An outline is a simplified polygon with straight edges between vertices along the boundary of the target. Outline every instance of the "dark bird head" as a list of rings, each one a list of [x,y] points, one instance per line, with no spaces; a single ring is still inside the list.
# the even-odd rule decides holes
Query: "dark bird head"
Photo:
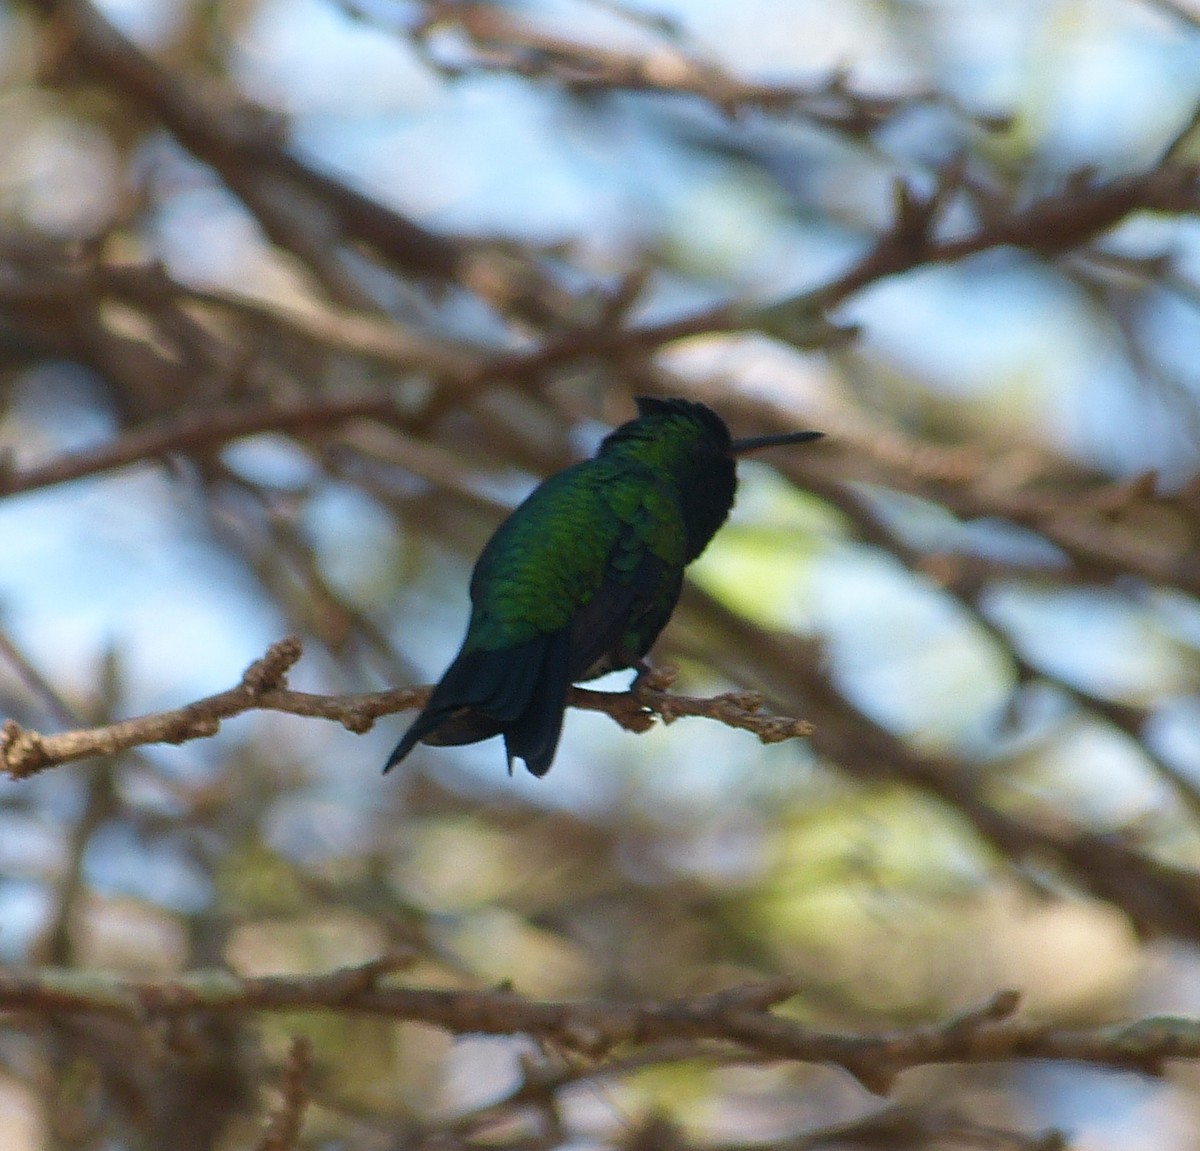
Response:
[[[639,417],[618,427],[603,440],[598,454],[628,459],[667,479],[675,489],[686,523],[688,563],[698,556],[730,513],[736,488],[736,458],[750,451],[775,446],[807,442],[821,437],[822,433],[807,431],[734,440],[721,416],[702,403],[679,398],[636,397]]]

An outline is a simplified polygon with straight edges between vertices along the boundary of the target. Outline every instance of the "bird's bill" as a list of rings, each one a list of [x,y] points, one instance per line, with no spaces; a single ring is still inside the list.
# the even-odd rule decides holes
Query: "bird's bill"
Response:
[[[766,435],[733,440],[731,446],[732,454],[739,455],[765,448],[810,442],[823,437],[824,433],[813,431],[802,431],[800,432]]]

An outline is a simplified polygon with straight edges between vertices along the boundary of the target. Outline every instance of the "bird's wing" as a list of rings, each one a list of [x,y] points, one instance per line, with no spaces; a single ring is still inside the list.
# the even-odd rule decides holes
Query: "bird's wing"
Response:
[[[594,636],[605,635],[604,651],[618,638],[619,627],[641,601],[654,601],[674,585],[676,593],[685,544],[681,514],[673,497],[647,473],[615,468],[600,458],[583,462],[548,479],[500,526],[480,557],[471,580],[473,612],[468,641],[472,649],[497,650],[574,627],[582,612]],[[578,664],[573,651],[570,662],[573,672]]]

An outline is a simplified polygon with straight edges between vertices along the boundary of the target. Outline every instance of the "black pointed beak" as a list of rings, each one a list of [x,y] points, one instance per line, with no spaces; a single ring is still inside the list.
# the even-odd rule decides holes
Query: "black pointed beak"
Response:
[[[767,435],[733,440],[730,448],[731,454],[736,456],[760,449],[772,447],[810,442],[823,437],[824,433],[813,431],[800,431],[802,432]]]

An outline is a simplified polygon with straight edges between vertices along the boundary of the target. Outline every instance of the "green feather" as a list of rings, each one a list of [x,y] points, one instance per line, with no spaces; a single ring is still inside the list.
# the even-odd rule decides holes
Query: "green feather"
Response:
[[[597,594],[606,580],[627,584],[648,554],[667,569],[682,569],[685,561],[685,527],[678,501],[652,473],[601,457],[583,462],[553,476],[536,489],[519,510],[501,525],[479,558],[471,582],[473,609],[465,647],[472,650],[498,650],[568,626],[581,608]]]

